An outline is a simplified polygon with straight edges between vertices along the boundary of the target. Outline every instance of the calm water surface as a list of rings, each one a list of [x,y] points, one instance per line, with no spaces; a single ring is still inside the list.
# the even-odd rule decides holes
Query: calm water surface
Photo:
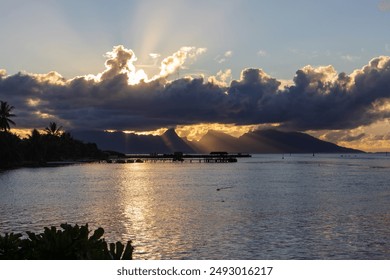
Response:
[[[284,155],[258,155],[230,164],[176,163],[92,164],[77,165],[57,168],[25,168],[0,173],[0,232],[23,232],[27,230],[41,232],[45,226],[67,223],[89,224],[92,230],[100,226],[105,229],[105,238],[109,241],[126,241],[131,239],[136,248],[134,258],[139,259],[390,259],[390,155],[345,155]]]

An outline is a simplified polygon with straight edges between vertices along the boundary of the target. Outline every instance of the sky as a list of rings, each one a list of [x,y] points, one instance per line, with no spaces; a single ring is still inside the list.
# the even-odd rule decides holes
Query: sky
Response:
[[[179,0],[158,1],[154,0],[131,1],[119,0],[48,1],[0,0],[0,51],[0,99],[14,106],[15,120],[18,129],[43,128],[52,120],[68,129],[114,130],[144,132],[176,127],[179,134],[196,140],[210,128],[227,132],[237,136],[249,130],[272,126],[280,129],[303,131],[319,138],[346,146],[372,151],[390,151],[390,32],[390,1],[372,0],[338,1],[220,0],[195,1]]]

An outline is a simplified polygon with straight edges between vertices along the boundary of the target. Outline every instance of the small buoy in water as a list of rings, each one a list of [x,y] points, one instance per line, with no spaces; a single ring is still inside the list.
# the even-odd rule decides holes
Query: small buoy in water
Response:
[[[229,189],[234,187],[220,187],[222,188],[218,188],[215,190],[219,191],[223,189]]]

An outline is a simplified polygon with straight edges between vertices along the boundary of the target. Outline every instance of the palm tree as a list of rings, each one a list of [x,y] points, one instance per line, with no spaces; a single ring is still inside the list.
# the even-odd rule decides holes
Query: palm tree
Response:
[[[15,121],[14,123],[10,118],[11,117],[15,117],[15,115],[13,114],[11,114],[11,112],[14,108],[15,107],[11,106],[6,102],[0,101],[1,102],[0,107],[0,128],[3,132],[4,131],[10,130],[10,124],[11,124],[15,125]]]
[[[45,144],[43,140],[42,136],[37,129],[33,129],[31,133],[25,141],[27,148],[25,152],[25,157],[29,160],[35,161],[39,163],[44,162],[44,160],[46,156]]]
[[[62,134],[62,126],[58,127],[57,128],[57,124],[54,122],[50,122],[49,126],[45,128],[45,132],[48,134],[46,135],[59,136]]]

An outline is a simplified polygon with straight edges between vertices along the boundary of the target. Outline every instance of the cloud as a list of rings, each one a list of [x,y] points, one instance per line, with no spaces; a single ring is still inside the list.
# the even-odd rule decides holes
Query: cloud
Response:
[[[231,51],[226,51],[224,55],[224,57],[228,58],[232,57],[233,53],[233,51],[229,50]]]
[[[342,55],[341,58],[346,61],[350,62],[354,62],[359,60],[360,58],[360,57],[347,54],[348,55]]]
[[[101,73],[94,77],[93,75],[88,76],[88,78],[92,78],[99,81],[109,80],[119,75],[125,75],[127,78],[129,84],[137,84],[141,80],[147,80],[147,76],[144,70],[136,70],[134,63],[137,59],[133,51],[125,48],[121,45],[119,45],[114,47],[112,51],[106,53],[106,59],[105,65],[106,69]]]
[[[176,52],[172,55],[164,59],[161,63],[161,70],[159,76],[156,76],[154,79],[161,77],[166,77],[171,74],[174,73],[180,69],[183,65],[185,61],[189,58],[194,60],[197,56],[206,52],[206,48],[184,47],[183,47],[178,51]]]
[[[283,95],[289,105],[294,107],[294,110],[288,110],[288,116],[284,124],[303,130],[308,129],[334,129],[351,128],[372,123],[376,121],[389,116],[389,110],[383,111],[375,110],[374,105],[377,100],[389,100],[390,96],[390,83],[385,80],[390,78],[390,57],[379,57],[370,61],[369,64],[360,69],[355,71],[350,75],[343,73],[337,75],[332,66],[318,68],[306,67],[302,70],[298,70],[294,80],[295,85],[291,86],[286,90],[288,94]]]
[[[153,59],[159,59],[157,58],[161,57],[161,55],[157,53],[150,53],[149,56]]]
[[[112,51],[106,53],[106,59],[105,65],[106,69],[101,73],[95,76],[91,75],[85,76],[84,78],[100,81],[108,80],[119,75],[123,75],[127,76],[128,84],[133,85],[137,84],[142,80],[147,82],[161,78],[165,78],[169,75],[177,71],[189,60],[195,60],[200,55],[207,51],[205,48],[188,47],[183,47],[176,52],[162,60],[160,68],[160,73],[151,79],[150,80],[143,69],[137,70],[134,64],[137,59],[133,51],[121,45],[114,46]],[[155,60],[159,58],[161,54],[152,53],[148,55]]]
[[[322,139],[327,141],[334,142],[351,142],[360,140],[367,136],[366,133],[362,132],[357,134],[352,130],[338,130],[336,131],[331,131],[321,136]]]
[[[3,77],[7,76],[7,71],[4,69],[0,69],[0,79]]]
[[[231,81],[231,74],[229,70],[219,72],[215,77],[185,77],[174,80],[168,80],[168,75],[183,67],[185,63],[189,63],[206,50],[193,47],[185,47],[162,60],[160,74],[148,79],[144,71],[135,67],[136,56],[132,51],[122,46],[118,46],[108,53],[104,71],[96,75],[81,76],[66,80],[57,71],[44,74],[18,73],[14,75],[7,75],[5,70],[0,70],[0,98],[15,107],[16,121],[19,128],[38,128],[45,127],[49,121],[55,121],[68,129],[131,130],[154,130],[159,128],[204,123],[251,125],[279,123],[283,128],[298,130],[331,130],[350,129],[370,124],[390,117],[390,57],[383,56],[372,59],[368,64],[350,74],[339,73],[331,66],[314,67],[306,66],[296,71],[293,81],[282,87],[282,81],[270,76],[261,69],[251,68],[243,70],[239,79]]]
[[[219,55],[214,59],[220,64],[225,62],[233,56],[233,51],[229,50],[227,51],[222,55]]]
[[[342,146],[349,147],[353,147],[360,150],[377,152],[382,151],[389,151],[390,129],[390,124],[389,119],[384,119],[376,122],[370,125],[366,126],[360,126],[356,128],[339,130],[307,131],[310,134],[323,140],[332,142]]]
[[[390,141],[390,131],[389,133],[380,135],[375,135],[374,140],[380,141],[382,140],[386,141]]]
[[[267,55],[267,52],[264,50],[259,50],[257,53],[258,56],[263,57]]]
[[[219,71],[215,76],[211,76],[208,78],[208,82],[214,84],[215,84],[221,87],[227,87],[229,82],[232,80],[232,73],[231,69],[227,69],[224,71]]]

